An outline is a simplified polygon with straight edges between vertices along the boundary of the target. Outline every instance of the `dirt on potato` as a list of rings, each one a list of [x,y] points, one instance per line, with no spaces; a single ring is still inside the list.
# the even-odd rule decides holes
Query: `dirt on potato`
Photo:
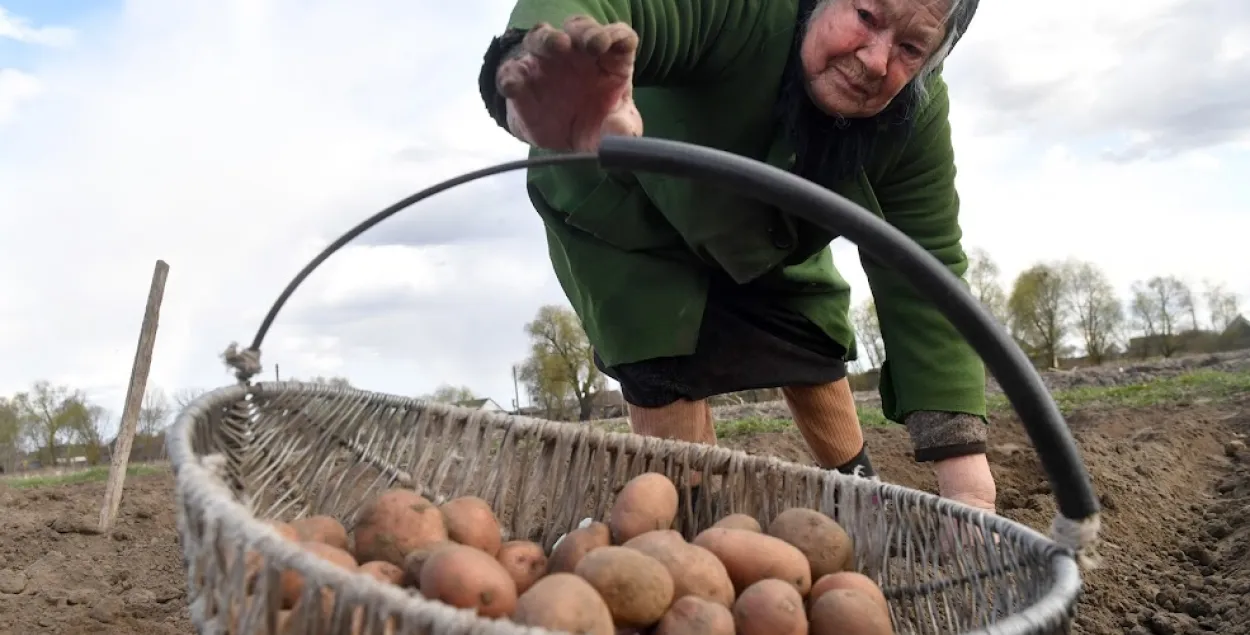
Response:
[[[1250,634],[1250,522],[1250,454],[1245,445],[1250,429],[1250,395],[1230,402],[1195,403],[1144,410],[1088,410],[1068,417],[1103,501],[1104,568],[1085,575],[1086,594],[1078,612],[1076,632],[1175,635],[1194,633]],[[0,635],[35,633],[140,635],[193,634],[185,603],[185,578],[173,511],[173,476],[164,473],[128,478],[116,528],[104,536],[90,532],[103,497],[104,483],[83,483],[26,489],[0,484]],[[999,487],[999,513],[1045,532],[1053,515],[1053,499],[1028,440],[1013,417],[995,417],[991,434],[991,460]],[[874,462],[885,480],[934,492],[932,469],[912,462],[906,432],[900,428],[867,430]],[[725,445],[810,463],[810,458],[797,431],[726,440]]]

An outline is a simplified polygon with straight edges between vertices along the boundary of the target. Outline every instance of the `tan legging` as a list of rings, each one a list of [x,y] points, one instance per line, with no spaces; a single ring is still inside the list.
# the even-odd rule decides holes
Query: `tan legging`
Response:
[[[799,429],[819,465],[827,469],[839,468],[855,457],[863,447],[864,440],[849,382],[843,379],[832,383],[815,386],[798,386],[783,388],[784,398]],[[710,407],[706,401],[681,400],[659,408],[629,407],[631,429],[638,434],[680,440],[716,444],[716,439]]]

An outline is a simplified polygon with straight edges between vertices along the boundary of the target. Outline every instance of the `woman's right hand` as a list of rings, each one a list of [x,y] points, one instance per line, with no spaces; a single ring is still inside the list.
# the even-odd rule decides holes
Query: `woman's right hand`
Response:
[[[632,99],[634,63],[639,37],[629,25],[622,23],[602,25],[589,16],[574,16],[565,21],[561,30],[542,23],[527,34],[517,52],[501,63],[496,76],[498,91],[506,98],[508,127],[514,135],[532,145],[551,150],[595,151],[604,135],[642,136],[643,127],[641,116]]]

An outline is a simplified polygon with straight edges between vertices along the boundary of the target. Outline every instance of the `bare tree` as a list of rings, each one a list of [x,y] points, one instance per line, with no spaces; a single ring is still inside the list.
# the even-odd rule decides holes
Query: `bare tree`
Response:
[[[1081,338],[1089,363],[1100,364],[1114,351],[1116,341],[1120,335],[1125,320],[1122,303],[1116,295],[1113,285],[1102,270],[1092,263],[1083,261],[1071,261],[1065,264],[1063,274],[1066,282],[1064,286],[1069,313],[1076,331]]]
[[[151,385],[145,392],[140,410],[138,419],[137,434],[149,437],[154,437],[162,433],[174,412],[171,402],[162,389]]]
[[[1192,293],[1184,282],[1173,276],[1155,276],[1144,282],[1136,282],[1133,286],[1132,312],[1136,323],[1146,340],[1156,344],[1161,355],[1168,358],[1177,352],[1178,344],[1176,336],[1180,331],[1180,323],[1190,312],[1190,305],[1187,298],[1192,298]]]
[[[1235,293],[1228,291],[1222,284],[1208,281],[1204,284],[1203,296],[1207,306],[1211,329],[1220,334],[1228,328],[1240,313],[1239,298]]]
[[[852,323],[858,344],[858,348],[865,356],[870,369],[880,368],[885,359],[885,351],[878,317],[875,308],[875,303],[869,298],[852,310],[851,315]]]
[[[207,391],[197,388],[181,388],[174,392],[172,399],[178,411],[185,409],[192,402]]]
[[[1057,368],[1060,348],[1067,331],[1069,311],[1065,302],[1066,286],[1061,266],[1052,264],[1039,263],[1022,272],[1015,280],[1008,301],[1009,323],[1016,338],[1049,368]]]
[[[1196,331],[1202,327],[1198,317],[1199,309],[1199,298],[1188,284],[1178,279],[1175,279],[1181,284],[1176,289],[1180,311],[1189,318],[1190,323],[1189,328]]]
[[[467,386],[455,386],[448,384],[441,384],[432,393],[419,397],[424,400],[441,403],[448,403],[453,404],[472,400],[477,398],[472,389]]]
[[[109,412],[104,408],[95,404],[79,403],[74,408],[80,408],[71,419],[70,428],[72,437],[71,441],[82,448],[84,458],[89,465],[99,465],[104,458],[104,447],[103,430],[109,419]]]
[[[313,383],[325,385],[333,387],[344,388],[351,388],[352,386],[350,382],[347,378],[340,376],[333,376],[329,377],[321,376],[315,376],[308,380],[309,383]]]
[[[1009,314],[1007,308],[1007,297],[1000,282],[1000,269],[988,252],[980,248],[972,248],[967,254],[969,264],[965,276],[973,296],[1001,323],[1005,325],[1009,322]]]
[[[1132,287],[1130,305],[1131,323],[1145,343],[1138,352],[1140,357],[1144,359],[1150,355],[1151,350],[1150,342],[1156,341],[1159,337],[1159,325],[1157,319],[1158,312],[1156,299],[1143,283],[1135,282]]]

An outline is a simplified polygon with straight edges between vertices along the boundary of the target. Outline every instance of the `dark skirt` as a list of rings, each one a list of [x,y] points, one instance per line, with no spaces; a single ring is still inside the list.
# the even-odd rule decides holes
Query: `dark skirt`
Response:
[[[800,385],[818,385],[846,378],[846,350],[806,317],[770,300],[767,294],[729,283],[717,281],[710,288],[694,355],[658,358],[606,367],[596,352],[593,360],[600,370],[620,383],[624,400],[631,405],[650,408],[661,407],[682,399],[697,400],[732,392]]]

